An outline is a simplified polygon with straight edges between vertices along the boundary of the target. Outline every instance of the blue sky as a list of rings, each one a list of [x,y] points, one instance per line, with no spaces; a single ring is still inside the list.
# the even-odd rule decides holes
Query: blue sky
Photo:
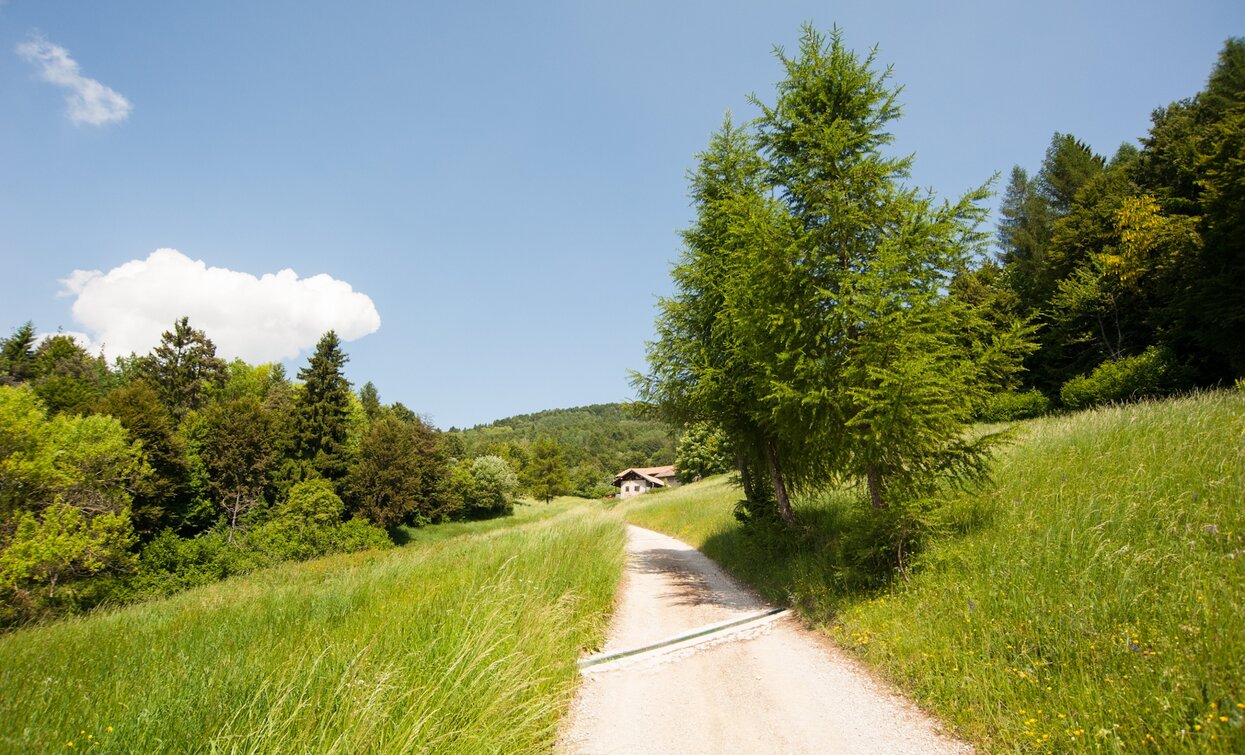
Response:
[[[201,3],[11,0],[0,4],[0,330],[32,319],[40,330],[85,333],[96,347],[155,342],[150,330],[185,313],[231,354],[284,359],[294,372],[326,326],[346,334],[352,382],[374,381],[384,402],[401,401],[443,427],[472,425],[517,413],[631,398],[627,370],[642,369],[658,296],[671,293],[668,271],[690,217],[684,175],[728,108],[741,120],[754,116],[747,93],[769,100],[780,73],[771,48],[795,46],[801,22],[842,26],[848,44],[894,66],[906,113],[894,128],[898,150],[917,153],[913,182],[950,197],[1018,164],[1034,169],[1054,131],[1070,132],[1106,154],[1145,134],[1152,109],[1200,90],[1226,37],[1245,34],[1245,2],[1097,3],[562,2],[460,3],[270,1]]]

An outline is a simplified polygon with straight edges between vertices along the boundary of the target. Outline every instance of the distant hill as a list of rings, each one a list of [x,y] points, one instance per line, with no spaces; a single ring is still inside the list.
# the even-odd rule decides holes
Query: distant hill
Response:
[[[541,437],[552,438],[565,450],[573,488],[583,494],[599,494],[601,490],[589,490],[608,483],[616,472],[629,467],[673,464],[676,432],[664,423],[643,417],[628,404],[610,403],[573,408],[548,410],[501,419],[489,424],[458,431],[470,456],[494,454],[512,459],[523,454],[523,449]]]

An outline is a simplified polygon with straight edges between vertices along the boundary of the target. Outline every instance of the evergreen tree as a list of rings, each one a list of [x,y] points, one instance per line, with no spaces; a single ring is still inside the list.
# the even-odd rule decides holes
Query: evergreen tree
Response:
[[[359,391],[359,397],[364,414],[369,422],[376,421],[381,414],[382,410],[377,389],[375,385],[369,380]]]
[[[293,445],[294,455],[326,478],[335,482],[346,474],[350,463],[347,444],[350,428],[351,388],[342,371],[347,360],[335,331],[330,330],[322,336],[306,367],[299,371],[298,378],[304,382],[296,400]]]
[[[27,321],[16,328],[9,337],[0,342],[0,384],[16,385],[28,381],[33,375],[36,332],[32,321]]]
[[[721,426],[748,466],[762,461],[778,515],[791,522],[789,491],[810,490],[840,481],[864,480],[874,508],[925,496],[942,481],[981,477],[989,440],[966,441],[965,424],[990,390],[1008,379],[1025,347],[1025,329],[1016,323],[984,340],[965,335],[987,332],[980,311],[946,292],[985,240],[975,229],[983,216],[984,188],[942,205],[903,186],[912,158],[891,156],[888,123],[898,117],[897,90],[889,85],[889,72],[877,73],[872,55],[862,60],[844,46],[837,30],[827,39],[806,26],[798,57],[777,53],[786,73],[773,106],[760,102],[756,147],[764,160],[760,187],[744,186],[725,201],[698,204],[697,229],[717,230],[702,248],[689,247],[674,274],[680,293],[662,304],[657,341],[649,350],[651,374],[640,382],[644,395],[660,404],[700,411]],[[750,507],[763,502],[758,475],[743,475]],[[767,186],[782,199],[770,199]]]
[[[211,389],[224,383],[227,376],[226,362],[216,356],[216,347],[203,331],[190,327],[187,316],[175,321],[173,330],[162,333],[160,344],[151,353],[140,360],[140,374],[151,383],[174,418],[180,421],[189,411],[201,408],[205,403]]]
[[[531,454],[523,473],[524,486],[532,497],[549,502],[556,496],[568,494],[570,487],[570,482],[563,448],[551,438],[543,437],[533,443],[530,450]]]
[[[383,415],[363,433],[358,451],[343,482],[344,497],[351,512],[381,526],[390,527],[402,524],[424,525],[442,519],[450,513],[447,509],[444,487],[444,461],[439,453],[436,431],[418,419],[406,420],[393,415]]]

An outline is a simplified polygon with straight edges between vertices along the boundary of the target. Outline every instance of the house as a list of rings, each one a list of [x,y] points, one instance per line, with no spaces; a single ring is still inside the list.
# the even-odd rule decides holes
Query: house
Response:
[[[619,498],[625,498],[637,495],[656,488],[674,487],[677,483],[674,464],[665,466],[644,468],[630,468],[616,475],[612,484],[619,489]]]

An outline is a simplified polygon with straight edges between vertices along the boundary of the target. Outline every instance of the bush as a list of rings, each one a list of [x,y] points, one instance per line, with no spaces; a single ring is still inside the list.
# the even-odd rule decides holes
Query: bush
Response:
[[[1124,402],[1170,394],[1182,384],[1184,370],[1176,363],[1172,354],[1167,350],[1152,346],[1139,355],[1112,360],[1102,363],[1089,374],[1075,377],[1066,382],[1060,390],[1060,399],[1064,406],[1073,410],[1113,402]]]
[[[992,395],[987,400],[985,405],[978,414],[977,420],[987,422],[1007,422],[1038,417],[1048,413],[1050,409],[1050,400],[1038,390],[1034,389],[1024,392],[1005,392]]]
[[[246,549],[274,562],[293,560],[305,560],[330,553],[391,546],[392,542],[384,530],[359,519],[343,524],[341,520],[344,510],[344,504],[334,491],[331,483],[321,477],[297,483],[291,488],[287,500],[278,506],[272,519],[249,533],[246,542]]]

